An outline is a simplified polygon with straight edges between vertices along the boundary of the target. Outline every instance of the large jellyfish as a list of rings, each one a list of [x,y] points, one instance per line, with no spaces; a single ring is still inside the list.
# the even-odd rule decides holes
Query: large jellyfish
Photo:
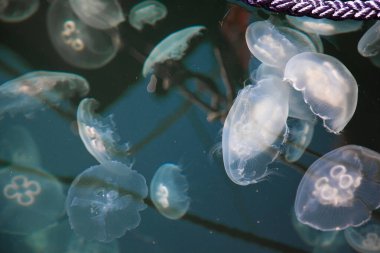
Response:
[[[148,190],[145,179],[143,176],[122,163],[112,161],[95,166],[89,168],[76,177],[69,189],[66,204],[66,209],[72,229],[79,235],[87,239],[105,242],[109,242],[124,235],[127,230],[131,230],[137,227],[141,220],[139,212],[147,208],[142,200],[148,196]]]
[[[68,63],[79,68],[92,69],[101,67],[105,65],[115,57],[120,45],[120,39],[117,29],[100,30],[89,26],[79,19],[71,8],[69,2],[65,0],[54,0],[49,8],[47,20],[49,35],[54,47],[62,58]]]
[[[380,225],[373,221],[356,228],[349,228],[344,231],[345,238],[349,245],[358,252],[363,253],[380,253]]]
[[[254,86],[247,86],[239,92],[238,96],[230,110],[225,121],[223,130],[222,143],[224,167],[230,179],[235,183],[241,185],[246,185],[259,182],[265,178],[268,174],[267,167],[277,156],[279,152],[278,146],[284,142],[286,129],[286,120],[288,116],[288,109],[289,87],[279,79],[275,77],[261,80]]]
[[[6,22],[20,22],[27,19],[35,13],[36,13],[39,7],[39,0],[0,0],[0,20]]]
[[[377,21],[372,27],[365,32],[359,41],[357,47],[358,51],[362,56],[367,57],[373,57],[379,54],[380,50],[380,21]]]
[[[100,29],[109,29],[118,26],[118,24],[125,20],[123,12],[118,0],[69,0],[72,9],[79,18],[88,25],[95,28]]]
[[[372,210],[377,209],[380,205],[380,183],[379,185],[380,154],[364,147],[353,145],[347,145],[334,150],[326,154],[312,164],[303,177],[298,187],[295,203],[295,210],[297,218],[300,222],[308,225],[316,229],[325,231],[342,230],[352,226],[359,226],[366,222],[370,219]]]
[[[119,146],[118,142],[120,138],[117,134],[115,125],[113,121],[113,114],[103,119],[93,111],[98,107],[98,103],[95,99],[87,98],[82,100],[78,107],[77,114],[78,129],[81,138],[85,146],[91,155],[102,164],[111,161],[119,161],[131,167],[133,162],[128,153],[129,149],[128,142]]]
[[[356,109],[358,94],[358,87],[355,79],[348,69],[339,61],[335,58],[324,54],[309,52],[304,52],[291,58],[286,65],[284,73],[284,79],[289,82],[297,90],[302,91],[305,101],[313,112],[324,121],[325,128],[333,133],[337,133],[341,132],[352,117]]]
[[[30,114],[36,109],[43,108],[46,104],[55,105],[67,99],[76,95],[83,96],[87,94],[89,90],[89,85],[83,77],[73,74],[60,72],[38,71],[31,72],[9,81],[0,86],[0,118],[2,118],[5,113],[15,114],[20,112]]]
[[[188,188],[188,183],[185,176],[181,174],[182,171],[180,167],[174,164],[167,163],[159,167],[159,168],[154,175],[151,182],[150,187],[150,194],[152,201],[160,213],[164,216],[170,219],[178,219],[182,217],[187,211],[190,205],[190,199],[187,194]]]
[[[151,0],[147,0],[137,4],[130,10],[129,15],[129,22],[134,28],[138,30],[142,30],[145,24],[148,24],[152,26],[157,22],[162,19],[166,17],[167,13],[167,9],[165,5],[157,1]]]

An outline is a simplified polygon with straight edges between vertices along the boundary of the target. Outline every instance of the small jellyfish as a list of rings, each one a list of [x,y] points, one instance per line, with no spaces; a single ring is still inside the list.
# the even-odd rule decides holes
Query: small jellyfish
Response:
[[[188,188],[188,183],[185,176],[181,174],[182,171],[180,167],[174,164],[166,163],[159,167],[152,179],[150,186],[150,196],[155,206],[162,215],[170,219],[178,219],[185,215],[190,205],[190,199],[187,194]]]
[[[103,242],[109,242],[124,235],[127,230],[131,230],[137,227],[141,220],[139,212],[146,208],[143,199],[147,197],[148,191],[145,179],[143,176],[122,163],[113,161],[90,167],[76,177],[69,189],[66,204],[66,210],[68,214],[71,227],[78,235],[90,240],[95,240]]]
[[[284,142],[286,134],[286,120],[288,116],[288,109],[289,87],[278,78],[273,77],[261,80],[254,86],[247,86],[240,91],[235,101],[228,114],[224,124],[222,140],[223,158],[225,170],[230,179],[235,183],[241,185],[246,185],[256,183],[264,179],[269,173],[266,168],[279,154],[278,146]]]
[[[262,62],[259,66],[250,73],[250,77],[252,81],[258,81],[266,78],[275,77],[282,79],[283,75],[283,70],[279,68],[267,65],[263,63]]]
[[[362,56],[367,57],[374,57],[379,55],[380,47],[380,21],[377,21],[372,27],[365,32],[359,41],[357,47],[358,51]]]
[[[116,134],[116,129],[112,114],[105,118],[102,118],[94,112],[99,104],[95,99],[87,98],[81,101],[78,107],[77,114],[78,132],[85,146],[91,155],[101,164],[111,161],[119,161],[131,167],[133,163],[128,153],[129,151],[129,147],[128,142],[119,146],[118,142],[121,138]]]
[[[0,119],[7,113],[13,115],[20,112],[28,114],[32,114],[35,109],[43,108],[48,104],[56,105],[64,100],[72,97],[75,95],[83,96],[87,94],[89,90],[89,84],[83,77],[73,74],[60,72],[36,71],[35,72],[31,72],[9,81],[0,86]]]
[[[185,55],[190,46],[192,40],[202,35],[204,30],[207,29],[203,26],[193,26],[180,30],[168,36],[159,43],[151,52],[145,61],[143,67],[142,74],[145,78],[154,71],[155,64],[162,63],[169,60],[181,60]]]
[[[64,204],[65,198],[62,187],[55,177],[42,170],[15,165],[11,165],[0,170],[0,189],[2,189],[0,196],[0,231],[6,233],[26,235],[52,224],[64,214]]]
[[[99,29],[108,29],[119,26],[117,25],[125,20],[122,8],[117,0],[69,0],[72,9],[79,18],[83,22],[92,27]]]
[[[6,22],[20,22],[25,20],[32,16],[35,12],[36,13],[39,7],[39,0],[0,0],[0,20]]]
[[[359,30],[362,26],[363,22],[362,21],[352,20],[337,21],[328,19],[317,19],[309,17],[304,17],[306,16],[301,17],[291,16],[287,15],[286,17],[289,23],[295,27],[299,29],[308,33],[312,33],[322,35],[332,35],[351,32]]]
[[[290,83],[295,90],[302,91],[304,97],[304,101],[309,105],[312,112],[323,120],[325,128],[329,131],[337,134],[343,130],[352,117],[356,109],[358,94],[357,82],[349,70],[339,61],[335,58],[324,54],[309,52],[303,52],[291,58],[286,65],[284,73],[284,79]]]
[[[380,225],[374,222],[370,222],[362,226],[354,228],[349,228],[344,231],[345,238],[349,245],[358,252],[363,253],[380,253]]]
[[[379,185],[380,154],[364,147],[353,145],[347,145],[334,150],[326,154],[313,163],[307,171],[301,181],[298,187],[295,203],[295,210],[297,218],[301,223],[308,225],[316,229],[325,231],[342,230],[352,226],[360,226],[369,220],[371,215],[372,210],[377,209],[380,205],[380,183]]]
[[[65,0],[56,0],[49,6],[47,21],[49,35],[54,47],[62,58],[68,63],[79,68],[92,69],[99,68],[105,65],[115,57],[120,45],[120,39],[117,29],[100,30],[89,26],[79,19],[71,8],[69,2]]]
[[[252,23],[248,26],[245,34],[247,45],[251,53],[263,63],[274,67],[283,68],[289,59],[293,56],[302,52],[307,52],[309,51],[316,52],[317,49],[312,40],[306,35],[294,29],[286,27],[278,27],[267,21],[259,21]]]
[[[157,1],[151,0],[147,0],[137,4],[130,10],[129,15],[129,22],[131,26],[138,30],[142,30],[145,24],[149,24],[149,25],[153,26],[160,20],[166,17],[167,13],[167,9],[166,6],[161,3]]]

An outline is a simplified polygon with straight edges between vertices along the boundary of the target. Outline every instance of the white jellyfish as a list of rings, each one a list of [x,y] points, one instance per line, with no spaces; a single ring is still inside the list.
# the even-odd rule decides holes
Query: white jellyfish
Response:
[[[164,216],[170,219],[178,219],[185,215],[190,205],[190,199],[187,192],[188,190],[188,183],[185,176],[181,174],[182,170],[180,167],[174,164],[166,163],[159,167],[152,179],[150,186],[150,196],[155,206],[160,213]]]
[[[309,105],[314,114],[321,118],[324,122],[324,126],[329,131],[335,133],[341,132],[352,117],[356,109],[358,94],[358,87],[355,79],[349,70],[339,61],[334,57],[318,53],[308,52],[304,52],[291,58],[286,65],[284,73],[284,79],[290,83],[295,89],[302,92],[304,97],[304,101]]]
[[[99,29],[108,29],[119,26],[117,25],[125,20],[123,12],[118,0],[69,0],[72,9],[79,18],[83,22],[92,27]]]
[[[313,163],[307,171],[301,181],[298,187],[295,203],[295,210],[297,218],[300,222],[308,225],[316,229],[325,231],[340,230],[353,226],[358,226],[369,220],[372,211],[380,206],[380,186],[378,178],[380,166],[380,154],[364,147],[353,145],[347,145],[334,150],[326,154]]]
[[[365,57],[373,57],[379,54],[380,50],[380,32],[379,34],[380,28],[380,21],[378,21],[370,28],[365,32],[359,41],[357,47],[360,54]]]
[[[261,80],[254,86],[247,86],[240,91],[235,101],[228,114],[224,124],[222,140],[223,158],[225,170],[230,179],[235,183],[241,185],[246,185],[256,183],[263,179],[268,175],[267,166],[278,156],[279,152],[278,147],[286,140],[286,120],[288,116],[288,109],[289,87],[278,78],[273,77]]]
[[[108,117],[102,118],[94,112],[99,104],[95,99],[86,98],[81,101],[78,107],[77,114],[78,132],[85,146],[91,155],[101,164],[111,161],[118,161],[123,163],[132,168],[133,161],[129,155],[129,147],[128,143],[119,145],[118,142],[120,138],[117,134],[115,124],[113,120],[113,115],[109,115]]]
[[[130,11],[128,16],[129,18],[129,22],[134,28],[138,30],[142,30],[145,24],[148,24],[152,26],[154,25],[160,20],[166,17],[167,13],[167,9],[165,5],[157,1],[151,0],[146,0],[135,5]]]
[[[39,7],[39,0],[0,0],[0,20],[6,22],[20,22],[27,19],[33,15],[35,13],[36,13]]]
[[[358,252],[363,253],[380,253],[380,225],[374,222],[370,222],[362,226],[354,228],[349,228],[344,231],[345,238],[349,245]]]
[[[145,179],[143,176],[122,163],[111,161],[87,169],[75,178],[69,189],[66,201],[66,209],[72,229],[79,235],[90,240],[95,240],[103,242],[109,242],[124,235],[127,230],[131,230],[135,228],[139,225],[141,220],[139,212],[146,208],[143,199],[147,197],[148,191]]]
[[[253,23],[252,23],[247,27],[246,34],[246,39],[247,45],[252,54],[263,63],[274,67],[283,68],[289,59],[293,56],[302,52],[310,52],[308,51],[316,52],[317,49],[312,40],[305,34],[294,29],[286,27],[277,27],[268,21],[258,21]]]
[[[56,105],[63,101],[76,95],[82,96],[88,93],[89,89],[89,84],[83,77],[73,74],[60,72],[38,71],[31,72],[9,81],[0,86],[0,118],[2,118],[6,112],[12,115],[21,112],[27,114],[32,114],[34,110],[45,107],[48,104]]]
[[[120,45],[120,39],[117,29],[100,30],[89,26],[79,19],[71,8],[69,2],[65,0],[56,0],[49,6],[47,21],[49,35],[54,47],[61,57],[68,63],[79,68],[92,69],[98,68],[104,66],[115,57]]]

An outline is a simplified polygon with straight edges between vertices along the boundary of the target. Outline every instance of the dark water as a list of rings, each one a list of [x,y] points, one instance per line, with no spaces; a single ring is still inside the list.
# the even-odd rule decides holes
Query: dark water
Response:
[[[380,92],[380,70],[372,66],[368,60],[360,56],[356,49],[357,42],[364,30],[350,34],[331,37],[324,41],[325,53],[335,56],[351,70],[359,85],[359,98],[356,113],[342,134],[338,136],[327,133],[319,122],[317,126],[315,136],[306,154],[296,164],[276,163],[274,173],[265,181],[245,187],[236,185],[229,180],[224,169],[221,154],[213,151],[221,139],[221,120],[207,121],[207,112],[187,101],[175,85],[162,94],[148,93],[146,88],[149,81],[141,76],[143,60],[157,42],[174,31],[192,25],[203,25],[207,27],[207,33],[184,61],[184,66],[213,80],[222,96],[226,92],[221,73],[221,66],[214,53],[217,47],[222,53],[222,57],[233,87],[238,90],[247,78],[247,49],[243,43],[247,12],[234,8],[239,13],[234,18],[227,11],[232,7],[222,0],[194,1],[172,0],[163,2],[168,8],[168,16],[154,27],[149,27],[138,33],[126,22],[119,26],[123,44],[115,59],[105,66],[96,70],[82,70],[66,64],[55,51],[47,34],[46,15],[48,3],[42,2],[39,11],[28,20],[16,24],[0,23],[0,35],[1,43],[16,53],[29,64],[31,70],[48,70],[72,72],[83,76],[90,82],[91,90],[88,96],[97,99],[101,105],[99,113],[103,115],[113,114],[121,139],[131,143],[135,160],[134,169],[146,177],[148,185],[155,171],[161,164],[169,162],[181,165],[189,183],[190,210],[181,220],[169,220],[158,213],[152,205],[141,213],[142,220],[139,227],[117,240],[121,252],[303,252],[313,252],[313,248],[303,242],[292,225],[293,205],[298,184],[305,169],[321,155],[344,144],[359,144],[380,152]],[[65,117],[53,110],[48,109],[38,113],[31,119],[6,117],[0,123],[2,129],[15,124],[23,126],[28,129],[36,142],[42,159],[42,167],[57,177],[64,186],[65,192],[76,175],[97,162],[86,150],[75,130],[75,119],[72,114]],[[25,244],[25,236],[1,234],[0,252],[32,252]],[[343,238],[339,238],[338,246],[324,249],[320,252],[352,252],[345,243]],[[8,59],[0,56],[0,67],[14,77],[20,75],[19,70],[7,67]],[[124,1],[122,5],[126,11],[136,3]],[[185,85],[191,90],[196,84],[189,80]],[[64,214],[59,222],[68,222]],[[62,240],[56,239],[56,245],[62,244]],[[365,23],[364,28],[370,27],[371,23]],[[206,102],[210,98],[202,94]],[[72,101],[75,106],[79,101]]]

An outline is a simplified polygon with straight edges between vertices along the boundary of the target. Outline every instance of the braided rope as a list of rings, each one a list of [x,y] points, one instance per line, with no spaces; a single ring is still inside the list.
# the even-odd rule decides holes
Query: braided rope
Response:
[[[294,16],[308,16],[316,18],[326,18],[336,20],[343,20],[348,19],[361,20],[380,19],[380,0],[368,0],[364,1],[356,0],[344,2],[340,0],[275,0],[239,0],[254,7],[261,7],[276,12],[285,13]]]

